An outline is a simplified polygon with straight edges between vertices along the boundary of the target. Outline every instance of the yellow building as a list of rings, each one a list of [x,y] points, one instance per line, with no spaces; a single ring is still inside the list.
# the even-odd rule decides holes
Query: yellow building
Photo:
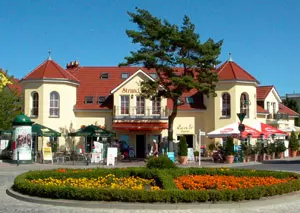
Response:
[[[140,67],[90,67],[80,66],[77,61],[68,64],[65,70],[51,59],[47,59],[20,81],[24,92],[24,113],[34,121],[63,133],[58,140],[61,147],[73,148],[67,145],[69,139],[66,133],[80,129],[82,125],[96,124],[116,133],[116,139],[126,141],[133,147],[136,157],[145,157],[154,138],[162,144],[166,144],[168,121],[168,117],[171,107],[171,101],[164,99],[147,100],[140,95],[139,85],[141,81],[150,80],[155,81],[157,76],[154,70],[150,70]],[[175,145],[180,135],[185,135],[189,147],[199,150],[199,130],[208,132],[238,121],[237,113],[242,112],[246,113],[245,123],[251,126],[258,122],[268,123],[280,128],[281,125],[293,127],[293,120],[298,114],[282,105],[280,98],[274,86],[264,87],[259,87],[256,79],[230,59],[220,66],[216,71],[220,77],[216,89],[217,97],[207,98],[201,93],[194,90],[183,95],[178,110],[178,115],[174,122],[174,131]],[[203,136],[202,142],[206,144],[213,140]],[[91,148],[89,141],[84,149],[88,152]]]

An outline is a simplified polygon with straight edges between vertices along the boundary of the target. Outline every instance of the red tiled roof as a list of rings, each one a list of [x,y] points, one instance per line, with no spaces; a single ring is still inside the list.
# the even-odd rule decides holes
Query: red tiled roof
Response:
[[[52,60],[47,60],[45,61],[35,69],[22,79],[23,80],[27,80],[46,79],[63,79],[72,81],[77,82],[79,82],[69,71],[64,69],[55,62]]]
[[[286,106],[285,105],[280,103],[279,106],[279,112],[282,114],[288,114],[290,116],[299,116],[299,114]]]
[[[232,61],[227,61],[219,67],[216,71],[219,77],[219,80],[234,80],[249,81],[253,81],[259,83],[255,78],[242,68],[234,62]]]
[[[257,113],[264,113],[269,114],[269,112],[262,107],[258,105],[257,106]]]
[[[80,80],[80,84],[77,90],[77,102],[75,108],[79,110],[98,109],[113,109],[113,100],[110,92],[124,81],[127,80],[121,78],[121,73],[127,73],[131,76],[140,69],[148,74],[156,72],[152,69],[149,70],[145,68],[137,67],[79,67],[72,69],[70,69],[70,73]],[[200,109],[205,109],[203,102],[202,96],[196,90],[192,90],[191,92],[184,94],[183,98],[193,96],[195,103],[193,104],[184,104],[178,107],[180,109],[191,109],[195,108]],[[85,104],[84,101],[86,96],[94,96],[94,104]],[[108,99],[102,104],[97,104],[97,100],[99,96],[108,96]],[[100,79],[101,73],[109,73],[109,79]],[[168,101],[168,107],[172,106],[171,105],[171,101]]]
[[[257,100],[264,100],[270,92],[274,86],[272,85],[270,86],[260,86],[256,88],[256,94]]]
[[[12,83],[7,84],[7,87],[11,90],[17,92],[17,94],[21,94],[22,92],[22,88],[20,84],[18,79],[14,78],[12,81]]]

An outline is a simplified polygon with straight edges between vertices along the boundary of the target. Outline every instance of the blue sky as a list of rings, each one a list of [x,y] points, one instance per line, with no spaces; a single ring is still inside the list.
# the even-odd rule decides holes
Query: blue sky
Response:
[[[173,24],[181,25],[183,16],[188,15],[196,26],[196,30],[200,35],[201,41],[205,41],[210,37],[217,41],[223,39],[222,53],[219,58],[224,63],[228,58],[228,53],[231,52],[233,60],[260,81],[261,85],[275,85],[280,95],[296,92],[300,93],[300,76],[299,71],[300,51],[300,1],[296,0],[205,0],[122,0],[83,0],[54,0],[50,1],[42,0],[0,0],[0,67],[16,77],[21,78],[40,64],[47,58],[49,49],[52,49],[52,58],[63,67],[70,61],[77,59],[82,66],[114,66],[122,62],[129,52],[137,48],[125,34],[125,29],[135,29],[135,25],[130,20],[127,11],[133,12],[135,7],[146,9],[155,16],[166,19]]]

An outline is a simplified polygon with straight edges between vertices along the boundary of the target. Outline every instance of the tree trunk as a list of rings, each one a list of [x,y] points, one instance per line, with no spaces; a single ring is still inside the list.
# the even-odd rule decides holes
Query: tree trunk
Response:
[[[169,152],[173,152],[174,151],[173,142],[173,127],[174,119],[176,118],[177,114],[177,98],[175,101],[173,98],[172,102],[173,100],[172,112],[170,116],[169,114],[168,121],[168,142]]]

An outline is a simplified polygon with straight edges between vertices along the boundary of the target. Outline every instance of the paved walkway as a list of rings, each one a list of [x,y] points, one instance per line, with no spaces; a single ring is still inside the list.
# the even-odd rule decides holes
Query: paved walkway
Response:
[[[190,213],[197,212],[205,212],[210,213],[214,212],[219,213],[223,213],[264,212],[264,213],[269,212],[275,213],[280,212],[285,212],[296,213],[300,212],[300,197],[299,193],[282,196],[277,196],[272,198],[268,198],[256,201],[246,201],[237,203],[215,204],[153,204],[155,205],[147,204],[135,204],[111,203],[103,202],[94,206],[93,208],[84,208],[88,206],[86,202],[75,202],[81,204],[80,207],[73,207],[43,204],[27,202],[22,201],[9,196],[6,193],[6,189],[12,185],[15,176],[29,170],[50,169],[55,168],[66,167],[65,165],[37,164],[22,165],[18,166],[5,163],[0,163],[0,212],[42,212],[53,213],[59,212],[63,213],[78,212],[78,213],[83,212],[87,213],[94,212],[112,213],[113,212],[123,213],[136,212],[151,212],[155,213],[164,212],[164,213],[171,212],[186,212]],[[216,164],[208,162],[203,162],[203,166],[208,167],[233,167],[249,165],[254,163],[243,164],[243,163],[228,165],[230,164]],[[139,166],[143,165],[143,162],[134,162],[130,163],[119,163],[117,167]],[[100,165],[78,166],[68,165],[69,168],[78,168],[97,167]],[[188,166],[198,166],[195,164],[191,164]]]

